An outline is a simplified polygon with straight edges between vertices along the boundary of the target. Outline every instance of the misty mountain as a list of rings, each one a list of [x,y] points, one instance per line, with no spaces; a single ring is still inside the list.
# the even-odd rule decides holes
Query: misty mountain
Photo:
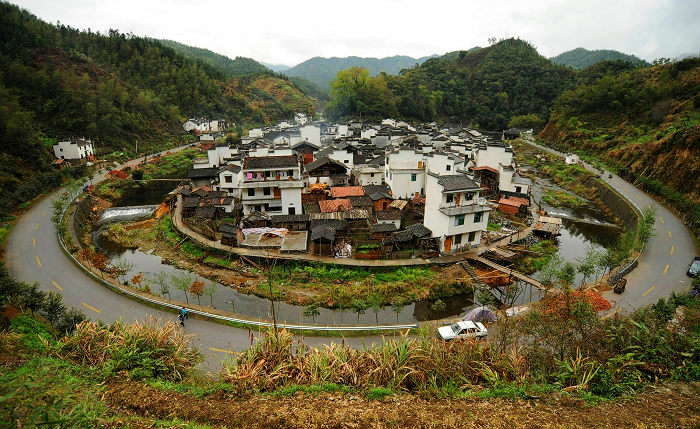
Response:
[[[296,76],[304,78],[314,83],[322,88],[328,89],[330,81],[334,79],[339,71],[352,67],[365,67],[373,77],[382,72],[389,74],[397,74],[401,69],[409,68],[422,63],[428,59],[437,56],[433,55],[419,58],[396,56],[381,58],[372,58],[351,56],[342,58],[336,57],[329,58],[319,57],[314,57],[286,70],[284,73],[289,76]]]
[[[577,48],[550,58],[553,63],[568,66],[577,69],[582,69],[601,61],[608,60],[621,60],[629,62],[639,66],[647,66],[651,64],[633,55],[629,55],[615,50],[588,50],[584,48]]]

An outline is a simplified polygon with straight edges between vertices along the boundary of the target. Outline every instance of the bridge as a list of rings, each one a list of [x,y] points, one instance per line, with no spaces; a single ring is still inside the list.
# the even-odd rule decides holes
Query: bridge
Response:
[[[545,291],[546,289],[540,282],[515,270],[495,263],[485,258],[478,256],[469,256],[470,260],[476,261],[505,274],[507,274],[525,283],[532,285],[536,287],[541,291]]]

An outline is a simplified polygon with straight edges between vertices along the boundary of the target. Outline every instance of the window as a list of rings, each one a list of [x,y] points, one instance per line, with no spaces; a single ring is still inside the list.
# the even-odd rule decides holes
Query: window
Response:
[[[263,193],[265,196],[269,196],[271,194],[270,189],[271,188],[263,188]]]
[[[458,234],[454,236],[454,244],[456,245],[460,245],[462,241],[462,235],[464,234]]]
[[[385,175],[388,179],[389,175],[389,172],[387,171],[386,170]]]
[[[224,179],[225,183],[232,183],[232,176],[227,175],[223,177],[225,178]]]
[[[295,212],[295,207],[289,207],[288,209],[288,213],[289,215],[293,215],[297,214]]]
[[[288,170],[287,172],[287,176],[292,177],[293,175],[293,170]]]
[[[455,216],[455,218],[454,225],[457,226],[464,225],[465,221],[465,215],[463,214],[462,214]]]
[[[255,196],[255,189],[253,188],[248,188],[248,196],[252,196],[251,197]]]
[[[474,196],[474,193],[466,193],[465,195],[465,199],[469,201],[473,200]]]
[[[450,165],[446,165],[446,171],[450,171],[451,170],[451,166]]]
[[[411,181],[414,182],[416,181],[417,177],[417,175],[415,174],[411,174]]]
[[[474,231],[473,231],[469,233],[468,238],[468,242],[472,242],[474,241],[476,232]]]
[[[516,193],[521,193],[521,189],[523,189],[519,186],[518,185],[515,189]]]
[[[478,212],[474,214],[474,223],[478,223],[482,221],[483,216],[483,212]]]
[[[375,175],[375,173],[370,173],[370,177],[374,177]]]
[[[447,194],[446,197],[446,203],[452,203],[454,198],[453,194]]]
[[[344,163],[347,164],[349,163],[349,160],[344,160]]]

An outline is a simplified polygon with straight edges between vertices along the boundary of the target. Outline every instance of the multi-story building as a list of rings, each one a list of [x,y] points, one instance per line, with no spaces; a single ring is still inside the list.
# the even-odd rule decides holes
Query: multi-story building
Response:
[[[77,161],[94,160],[94,155],[93,146],[91,140],[83,138],[72,138],[66,141],[61,141],[54,145],[53,148],[54,153],[57,159],[63,159],[73,161]]]
[[[244,216],[254,211],[263,212],[269,212],[277,214],[302,214],[301,191],[304,186],[301,176],[301,164],[297,155],[284,155],[282,156],[249,156],[244,159],[241,171],[242,176],[239,184]]]
[[[481,189],[479,185],[466,175],[441,175],[428,171],[426,177],[426,199],[424,217],[424,225],[432,231],[432,237],[440,237],[442,253],[450,253],[467,250],[478,246],[481,238],[481,232],[487,229],[488,219],[491,208],[486,199],[479,196]]]

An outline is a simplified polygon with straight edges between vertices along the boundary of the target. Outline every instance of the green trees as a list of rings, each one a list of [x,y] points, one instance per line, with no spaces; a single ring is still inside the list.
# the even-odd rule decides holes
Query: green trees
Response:
[[[398,114],[393,96],[387,85],[387,76],[383,73],[373,79],[365,68],[353,67],[348,69],[340,71],[331,83],[330,100],[326,108],[328,116],[332,118],[351,117],[393,117]]]
[[[532,128],[534,131],[536,133],[540,131],[544,125],[544,121],[539,115],[535,114],[530,114],[524,115],[513,116],[508,123],[508,127],[513,128],[525,128],[527,129]]]

